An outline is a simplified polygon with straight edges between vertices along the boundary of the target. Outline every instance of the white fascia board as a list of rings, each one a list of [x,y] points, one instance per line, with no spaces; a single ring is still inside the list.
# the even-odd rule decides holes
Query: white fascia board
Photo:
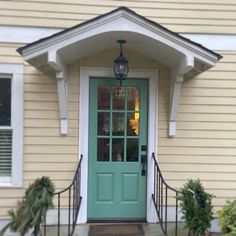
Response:
[[[65,47],[86,38],[94,36],[100,34],[113,31],[124,31],[138,33],[154,39],[158,41],[162,42],[172,48],[186,55],[189,54],[194,54],[198,58],[203,61],[209,64],[210,63],[214,64],[218,60],[217,56],[190,42],[184,40],[170,32],[170,33],[154,25],[139,17],[124,11],[118,11],[89,23],[78,27],[74,29],[57,36],[38,43],[30,47],[23,50],[23,55],[26,60],[29,60],[42,54],[52,50],[57,50],[61,48]]]

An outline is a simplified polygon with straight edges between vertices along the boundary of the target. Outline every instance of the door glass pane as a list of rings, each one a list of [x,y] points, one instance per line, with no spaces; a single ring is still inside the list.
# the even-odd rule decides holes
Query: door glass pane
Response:
[[[112,143],[112,161],[124,161],[124,139],[120,139],[120,138],[117,139],[113,138]]]
[[[113,87],[113,109],[116,110],[123,110],[125,107],[125,88],[123,87]]]
[[[112,135],[116,136],[120,136],[124,135],[125,119],[125,113],[121,112],[122,113],[114,112],[112,115]]]
[[[109,161],[109,145],[110,147],[109,143],[109,139],[107,138],[98,138],[97,141],[97,161]]]
[[[110,113],[108,112],[98,112],[98,122],[97,129],[98,129],[97,131],[98,135],[109,135],[110,127]]]
[[[127,139],[127,152],[126,150],[127,155],[126,158],[127,162],[136,162],[138,161],[139,147],[139,140],[137,139]]]
[[[139,134],[139,112],[134,112],[136,113],[127,113],[127,136],[138,136]]]
[[[0,79],[0,126],[10,126],[11,124],[11,79]]]
[[[99,86],[98,89],[98,109],[110,109],[110,87],[104,86]]]
[[[140,107],[138,106],[140,106],[139,97],[139,88],[135,87],[128,87],[127,92],[128,90],[127,104],[127,108],[128,110],[132,110],[139,111]]]

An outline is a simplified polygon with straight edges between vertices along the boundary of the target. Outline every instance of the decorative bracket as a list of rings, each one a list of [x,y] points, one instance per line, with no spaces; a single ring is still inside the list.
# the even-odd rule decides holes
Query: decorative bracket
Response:
[[[185,56],[184,58],[176,68],[172,70],[171,83],[170,103],[169,122],[169,137],[174,137],[176,134],[176,121],[178,110],[180,97],[182,85],[182,83],[184,80],[184,75],[192,69],[193,69],[194,65],[194,57],[192,56]]]
[[[59,109],[61,124],[61,135],[67,135],[68,133],[68,91],[67,78],[66,67],[65,65],[58,54],[57,51],[52,51],[48,52],[48,65],[55,71],[57,80],[58,96],[59,105]]]

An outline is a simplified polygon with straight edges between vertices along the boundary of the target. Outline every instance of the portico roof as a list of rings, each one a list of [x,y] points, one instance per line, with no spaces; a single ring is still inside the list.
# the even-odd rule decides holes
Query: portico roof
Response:
[[[58,83],[58,87],[61,124],[67,124],[67,107],[65,82],[66,80],[66,65],[87,56],[97,53],[101,51],[114,49],[117,47],[116,40],[123,39],[127,41],[127,49],[131,51],[135,51],[146,56],[162,63],[170,68],[172,79],[170,116],[169,131],[170,136],[175,136],[175,123],[181,86],[182,81],[185,77],[192,78],[214,66],[222,57],[218,54],[206,48],[201,45],[183,37],[178,34],[171,31],[157,23],[148,19],[125,7],[120,7],[112,11],[94,18],[90,20],[45,38],[39,40],[22,47],[17,50],[24,58],[27,62],[45,73],[51,70],[55,70]],[[65,129],[61,128],[61,132],[67,134],[67,125],[64,125]]]

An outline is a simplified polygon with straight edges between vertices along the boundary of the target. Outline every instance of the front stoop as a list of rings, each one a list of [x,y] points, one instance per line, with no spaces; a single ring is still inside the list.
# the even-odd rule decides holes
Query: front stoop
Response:
[[[145,236],[164,236],[164,234],[162,232],[159,224],[149,224],[145,223],[147,224],[143,224],[143,228],[145,233]],[[77,225],[75,229],[74,236],[88,236],[89,226],[89,224],[79,224],[81,225]],[[179,223],[178,230],[178,236],[188,236],[188,232],[186,229],[182,229],[184,228],[184,224],[183,223]],[[55,226],[48,226],[47,229],[47,236],[56,236],[57,234],[57,227]],[[174,223],[168,223],[168,234],[169,236],[173,236],[174,235],[175,225]],[[60,231],[60,236],[68,236],[67,231],[67,226],[61,226]],[[219,236],[223,234],[216,233],[218,234],[213,233],[212,236]]]

